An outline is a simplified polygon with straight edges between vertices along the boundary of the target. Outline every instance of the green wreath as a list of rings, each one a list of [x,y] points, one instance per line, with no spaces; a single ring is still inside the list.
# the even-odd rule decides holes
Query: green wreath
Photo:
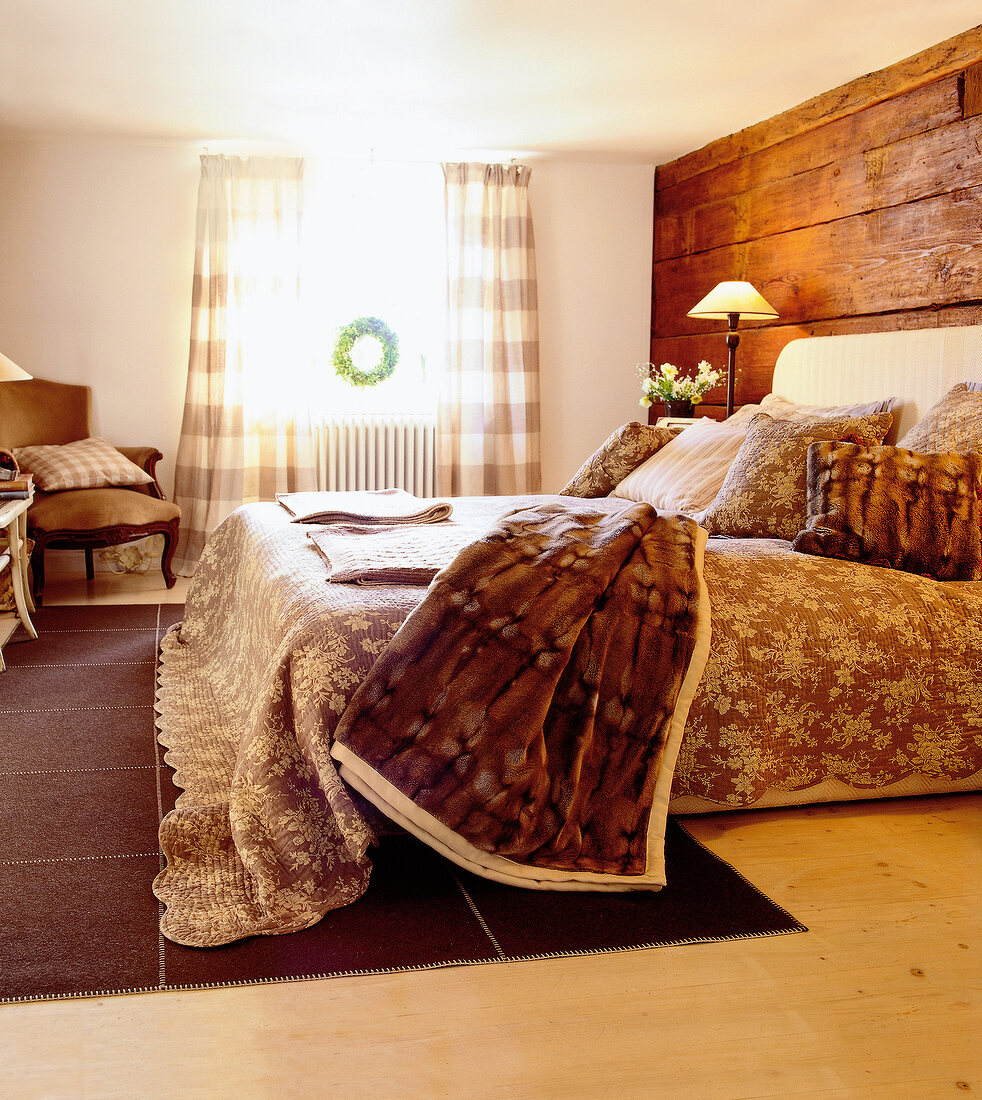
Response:
[[[339,330],[332,361],[338,376],[358,387],[374,386],[390,377],[398,360],[398,338],[384,322],[374,317],[361,317]],[[378,340],[382,347],[382,355],[378,364],[369,372],[360,371],[352,361],[351,350],[356,341],[363,336],[370,336]]]

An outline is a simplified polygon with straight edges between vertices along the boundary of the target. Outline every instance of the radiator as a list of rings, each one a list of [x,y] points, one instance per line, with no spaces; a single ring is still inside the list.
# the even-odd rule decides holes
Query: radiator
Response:
[[[395,488],[402,488],[418,496],[435,497],[435,418],[431,415],[415,415],[349,415],[326,419],[316,430],[318,473],[318,487],[323,490],[342,491]]]

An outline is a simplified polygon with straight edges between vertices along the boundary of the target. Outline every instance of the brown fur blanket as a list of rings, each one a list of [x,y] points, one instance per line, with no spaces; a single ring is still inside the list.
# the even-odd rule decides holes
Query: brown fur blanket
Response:
[[[709,608],[701,567],[706,534],[687,518],[661,516],[644,503],[614,513],[578,506],[545,503],[508,516],[443,570],[376,662],[340,719],[333,751],[343,778],[391,817],[464,866],[498,880],[551,889],[655,889],[664,884],[664,830],[668,795],[686,714],[709,651]]]

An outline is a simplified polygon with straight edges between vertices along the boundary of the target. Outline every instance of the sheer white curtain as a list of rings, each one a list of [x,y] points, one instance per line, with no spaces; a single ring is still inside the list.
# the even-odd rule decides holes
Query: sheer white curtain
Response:
[[[206,156],[201,157],[190,349],[185,409],[176,467],[176,498],[182,509],[181,535],[177,553],[177,572],[192,573],[208,535],[235,507],[248,502],[273,499],[275,492],[315,489],[315,452],[308,396],[312,369],[300,314],[300,235],[303,163],[301,159]]]
[[[448,289],[448,363],[438,416],[437,445],[437,491],[442,494],[465,495],[508,494],[539,491],[541,483],[537,304],[534,244],[528,194],[529,169],[522,165],[444,164],[447,226]]]

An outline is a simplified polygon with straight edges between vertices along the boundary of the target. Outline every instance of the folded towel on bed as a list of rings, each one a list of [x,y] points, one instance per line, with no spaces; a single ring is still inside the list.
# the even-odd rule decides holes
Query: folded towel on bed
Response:
[[[438,524],[388,525],[380,528],[367,525],[340,524],[308,531],[308,536],[327,564],[329,581],[335,583],[428,585],[435,575],[453,560],[461,550],[483,534],[485,526],[460,524],[452,522]]]
[[[452,514],[452,505],[445,501],[418,498],[402,489],[386,489],[348,492],[313,492],[279,493],[276,498],[294,517],[293,523],[319,523],[396,524],[435,523],[446,519]]]

